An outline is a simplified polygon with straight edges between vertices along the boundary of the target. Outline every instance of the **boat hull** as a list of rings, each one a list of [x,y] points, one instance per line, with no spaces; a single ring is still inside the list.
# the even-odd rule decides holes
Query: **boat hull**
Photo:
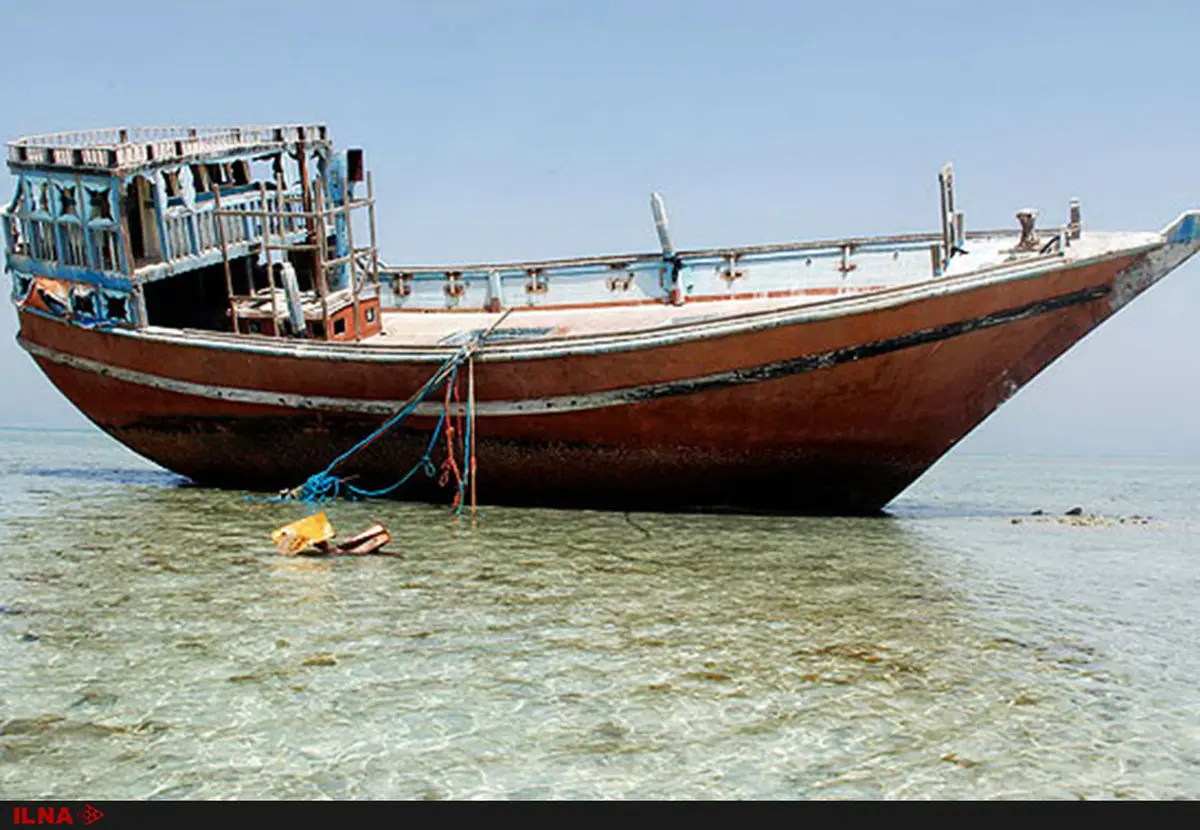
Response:
[[[609,343],[580,348],[569,343],[481,354],[476,359],[478,491],[480,503],[627,509],[722,508],[832,514],[877,513],[1014,392],[1172,266],[1144,250],[1087,263],[1052,267],[1021,279],[981,281],[839,311],[841,301],[819,304],[795,318],[752,324],[714,335]],[[261,337],[253,349],[232,340],[88,330],[23,309],[20,339],[53,383],[95,424],[146,458],[203,485],[258,490],[294,487],[379,425],[391,405],[409,396],[432,372],[443,355],[370,354],[367,346],[307,351]],[[366,488],[390,484],[422,458],[438,408],[432,403],[338,471]],[[395,494],[399,498],[445,502],[450,496],[437,479],[418,474]],[[440,464],[445,441],[433,455]]]

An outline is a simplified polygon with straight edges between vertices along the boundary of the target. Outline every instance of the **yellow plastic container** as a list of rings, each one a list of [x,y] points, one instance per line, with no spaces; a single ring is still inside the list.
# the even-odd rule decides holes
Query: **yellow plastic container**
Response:
[[[324,512],[316,514],[286,525],[272,532],[271,537],[282,555],[294,556],[305,552],[310,549],[315,550],[319,544],[328,542],[335,537],[335,530]]]

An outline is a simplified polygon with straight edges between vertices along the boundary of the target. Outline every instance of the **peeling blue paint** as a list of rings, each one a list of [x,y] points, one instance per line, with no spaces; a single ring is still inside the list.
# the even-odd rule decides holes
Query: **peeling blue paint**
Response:
[[[1197,212],[1186,214],[1168,233],[1168,242],[1172,244],[1187,244],[1200,241],[1200,223]]]
[[[8,258],[10,270],[30,275],[88,284],[119,292],[127,292],[132,290],[133,282],[123,275],[86,268],[81,268],[46,262],[23,255],[9,253]]]
[[[327,161],[328,198],[331,205],[339,207],[345,204],[347,193],[345,154],[337,154]],[[338,258],[345,257],[349,252],[346,215],[338,213],[335,220],[336,254]],[[330,286],[333,291],[341,290],[349,286],[347,265],[343,264],[337,267]]]

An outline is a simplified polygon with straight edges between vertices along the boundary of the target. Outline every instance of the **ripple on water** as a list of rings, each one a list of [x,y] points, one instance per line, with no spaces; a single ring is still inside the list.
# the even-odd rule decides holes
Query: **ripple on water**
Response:
[[[239,495],[194,488],[130,461],[103,440],[71,438],[71,446],[28,447],[12,452],[0,477],[11,491],[0,532],[6,554],[0,579],[0,791],[21,798],[502,798],[1200,797],[1200,663],[1194,650],[1195,592],[1195,515],[1168,515],[1157,528],[1011,523],[1015,486],[972,510],[947,507],[965,489],[952,470],[923,506],[899,504],[897,518],[872,520],[663,515],[488,509],[478,527],[456,526],[441,507],[345,503],[328,511],[344,532],[380,519],[393,531],[399,559],[280,560],[266,538],[270,529],[304,514],[301,506],[247,503]]]

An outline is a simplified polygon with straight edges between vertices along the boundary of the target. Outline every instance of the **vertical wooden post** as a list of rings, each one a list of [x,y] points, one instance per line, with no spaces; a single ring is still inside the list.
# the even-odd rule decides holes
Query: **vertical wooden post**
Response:
[[[138,329],[144,329],[148,324],[148,313],[145,299],[144,286],[140,283],[135,283],[133,287],[133,292],[136,304],[137,326]]]
[[[61,181],[50,179],[42,186],[46,188],[47,198],[47,210],[51,218],[50,228],[54,251],[54,265],[62,264],[63,258],[62,253],[63,249],[62,234],[59,222],[59,206],[60,196],[55,192],[61,188]]]
[[[135,268],[127,236],[128,232],[127,224],[121,209],[121,180],[115,177],[110,179],[109,196],[113,228],[121,236],[121,243],[119,250],[115,252],[120,260],[120,266],[118,270],[132,279]],[[34,199],[34,194],[30,193],[30,199]]]
[[[259,185],[260,193],[260,216],[262,224],[261,233],[262,248],[270,293],[272,318],[273,318],[272,326],[275,336],[282,336],[276,292],[276,287],[268,243],[270,218],[269,217],[265,183],[260,181]]]
[[[314,277],[321,300],[323,325],[325,332],[325,339],[332,339],[328,298],[328,286],[326,276],[326,265],[327,259],[325,250],[327,243],[323,193],[317,189],[316,196],[316,214],[315,221],[319,235],[308,233],[308,237],[316,239],[313,248]],[[313,216],[310,212],[308,221],[313,222]]]
[[[76,209],[82,230],[84,249],[84,263],[95,270],[105,270],[99,267],[99,262],[94,259],[91,241],[90,225],[90,200],[87,195],[88,191],[84,188],[81,176],[77,173],[75,177],[77,198]],[[101,309],[97,308],[98,314]]]
[[[469,451],[470,455],[469,467],[470,485],[471,514],[473,521],[476,517],[477,506],[476,489],[477,465],[476,452],[476,436],[477,430],[476,418],[474,360],[473,355],[468,358],[468,392],[469,428],[471,436]]]
[[[162,170],[154,174],[155,178],[147,183],[152,188],[155,211],[155,226],[159,241],[159,255],[161,261],[168,262],[171,258],[171,248],[166,220],[168,201],[165,197],[165,192],[161,191],[157,185],[158,177],[162,175]]]
[[[309,187],[306,143],[301,132],[301,137],[297,144],[297,157],[301,186],[302,208],[307,215],[305,219],[307,234],[311,237],[313,233],[313,218],[311,214],[313,210],[313,204],[312,193]],[[311,242],[311,239],[306,239],[306,242]],[[299,128],[302,132],[304,127]]]
[[[941,266],[944,268],[948,266],[952,244],[950,234],[950,222],[948,210],[947,193],[946,168],[943,168],[938,177],[940,198],[942,242],[943,248]]]
[[[356,342],[361,340],[360,331],[360,308],[358,292],[356,257],[353,232],[353,216],[352,203],[347,192],[347,203],[342,207],[345,213],[346,223],[347,244],[349,253],[349,276],[354,319],[354,338]]]
[[[373,192],[372,174],[368,171],[366,175],[370,232],[372,275],[373,284],[378,288],[379,282],[378,253],[376,233],[375,210],[375,202]]]
[[[280,239],[278,246],[271,246],[279,251],[281,264],[287,261],[287,234],[284,209],[285,191],[283,176],[281,169],[276,176],[276,217]],[[295,333],[296,336],[307,336],[307,316],[305,313],[303,323],[305,331]],[[301,299],[301,308],[303,312],[303,303]],[[269,228],[269,214],[267,220]],[[317,278],[314,274],[314,283]]]
[[[283,246],[286,242],[285,216],[284,213],[285,185],[282,172],[276,174],[276,215],[277,229],[281,239],[277,250],[283,251]]]
[[[229,305],[232,329],[234,333],[238,332],[238,320],[229,259],[227,242],[225,232],[225,225],[221,205],[220,186],[213,185],[214,205],[213,215],[217,228],[223,260],[223,267]]]

